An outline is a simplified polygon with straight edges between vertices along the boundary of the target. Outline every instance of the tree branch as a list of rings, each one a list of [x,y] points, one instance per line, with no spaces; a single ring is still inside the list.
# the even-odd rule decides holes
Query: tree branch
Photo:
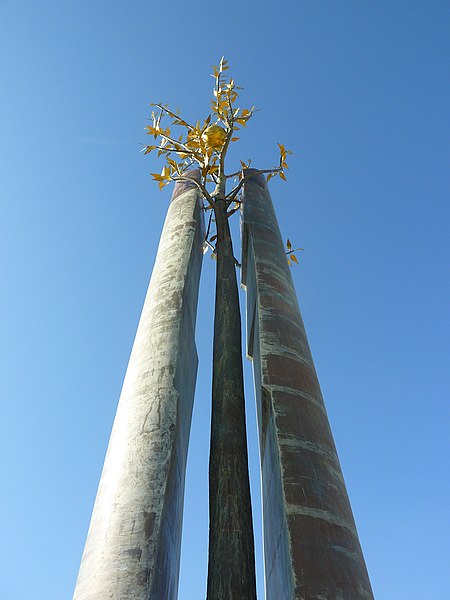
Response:
[[[229,175],[224,175],[226,179],[228,179],[234,177],[235,177],[241,174],[242,171],[240,170],[236,172]]]
[[[274,173],[282,171],[281,166],[276,168],[261,170],[254,170],[258,172],[256,173],[254,172],[243,177],[242,178],[239,183],[230,193],[226,195],[225,199],[228,205],[233,201],[241,189],[246,180],[257,174]],[[242,174],[242,171],[238,172]]]
[[[194,151],[184,144],[183,143],[173,139],[160,132],[159,131],[158,135],[175,146],[179,146],[182,150],[174,150],[177,152],[181,152],[187,154],[189,154],[196,157],[196,160],[201,164],[202,164],[201,160],[202,162],[203,157],[199,154]]]
[[[185,121],[185,120],[178,116],[166,107],[162,105],[158,104],[154,104],[154,106],[158,107],[160,110],[165,112],[171,117],[179,121],[187,128],[192,131],[195,131],[195,128]]]

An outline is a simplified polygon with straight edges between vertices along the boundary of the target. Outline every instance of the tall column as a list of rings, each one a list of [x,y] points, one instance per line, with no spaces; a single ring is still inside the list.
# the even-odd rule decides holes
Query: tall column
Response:
[[[177,600],[185,470],[198,361],[194,338],[204,230],[202,209],[196,184],[184,181],[177,183],[166,218],[151,279],[128,366],[99,486],[73,600]],[[199,171],[190,171],[190,177],[199,177]]]
[[[247,290],[247,334],[248,354],[253,362],[259,429],[262,478],[266,596],[267,600],[370,600],[373,596],[338,458],[300,312],[275,213],[264,177],[256,173],[245,183],[243,195],[243,259],[242,281]]]

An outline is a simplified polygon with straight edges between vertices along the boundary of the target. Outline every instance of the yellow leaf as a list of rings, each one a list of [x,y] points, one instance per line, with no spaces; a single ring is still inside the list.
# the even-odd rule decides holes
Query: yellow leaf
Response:
[[[292,245],[290,240],[289,239],[288,237],[286,244],[288,250],[290,251],[292,249]]]
[[[283,172],[281,170],[279,173],[280,178],[281,178],[285,181],[287,181],[285,176]]]
[[[295,262],[297,265],[298,263],[298,261],[295,255],[293,254],[290,255],[291,260]]]
[[[240,139],[239,137],[233,137],[232,139],[231,137],[231,142],[234,142]]]

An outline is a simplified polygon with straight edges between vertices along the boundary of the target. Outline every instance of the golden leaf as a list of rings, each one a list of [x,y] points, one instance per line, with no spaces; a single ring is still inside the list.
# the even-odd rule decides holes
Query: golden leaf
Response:
[[[292,245],[290,240],[289,239],[288,237],[286,244],[288,250],[290,251],[292,249]]]
[[[298,263],[298,261],[295,255],[293,254],[291,254],[290,257],[290,259],[296,263],[297,265]]]
[[[280,178],[284,180],[284,181],[288,181],[286,179],[286,177],[282,171],[280,171],[279,174]]]
[[[234,142],[240,139],[239,137],[233,137],[232,139],[231,137],[231,142]]]

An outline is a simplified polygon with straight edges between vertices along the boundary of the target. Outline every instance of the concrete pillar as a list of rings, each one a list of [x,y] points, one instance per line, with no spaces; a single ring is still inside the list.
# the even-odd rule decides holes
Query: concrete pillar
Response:
[[[242,281],[247,290],[247,351],[253,362],[259,428],[262,481],[266,594],[267,600],[370,600],[373,596],[341,470],[299,308],[277,220],[264,177],[256,173],[245,185],[243,195],[243,262]]]
[[[179,182],[175,188],[161,237],[156,260],[127,370],[102,473],[73,600],[173,600],[177,598],[185,470],[198,360],[194,338],[204,230],[202,209],[196,185],[190,182]],[[198,177],[198,171],[190,171],[190,177]]]

